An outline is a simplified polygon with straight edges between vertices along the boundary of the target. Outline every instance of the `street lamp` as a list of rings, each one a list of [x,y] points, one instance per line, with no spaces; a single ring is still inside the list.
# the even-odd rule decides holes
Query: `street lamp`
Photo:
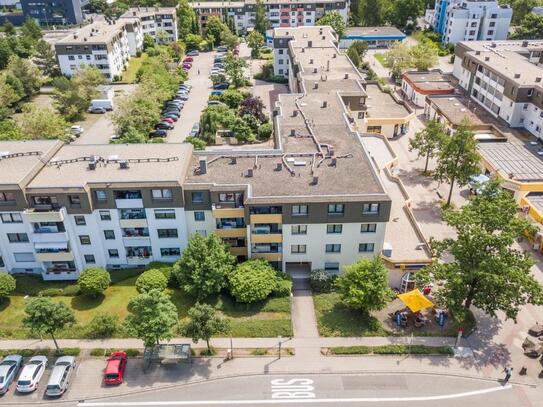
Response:
[[[282,336],[278,336],[278,357],[280,360],[281,356],[281,350],[282,340]]]

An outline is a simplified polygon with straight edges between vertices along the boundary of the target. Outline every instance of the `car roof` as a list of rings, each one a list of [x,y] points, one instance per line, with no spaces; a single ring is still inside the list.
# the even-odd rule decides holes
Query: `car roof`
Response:
[[[60,381],[62,377],[67,366],[68,365],[59,365],[55,364],[51,373],[51,375],[48,382],[50,384],[58,384]]]
[[[119,373],[121,360],[117,359],[109,359],[106,367],[105,374],[115,374]]]
[[[22,360],[22,356],[20,355],[14,354],[10,354],[12,355],[7,355],[7,356],[3,358],[2,362],[11,361],[18,362]]]
[[[39,359],[35,359],[38,357],[32,357],[34,358],[30,359],[24,367],[19,377],[19,380],[31,380],[34,373],[39,366],[38,364],[34,364],[30,362],[41,361],[43,360]]]
[[[55,365],[68,363],[72,363],[75,361],[75,357],[73,356],[62,356],[56,359]]]

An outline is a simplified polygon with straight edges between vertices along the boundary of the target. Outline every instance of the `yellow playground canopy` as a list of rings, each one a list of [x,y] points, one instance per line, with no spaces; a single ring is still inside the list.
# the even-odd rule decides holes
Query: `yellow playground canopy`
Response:
[[[414,290],[402,294],[398,294],[398,298],[414,313],[418,312],[426,308],[432,307],[435,305],[429,300],[421,293],[419,289],[412,289]]]

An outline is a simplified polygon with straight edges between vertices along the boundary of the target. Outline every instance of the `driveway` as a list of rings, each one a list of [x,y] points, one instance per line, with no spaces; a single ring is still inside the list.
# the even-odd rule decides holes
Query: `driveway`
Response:
[[[189,134],[194,123],[199,122],[201,113],[207,105],[207,101],[211,90],[212,83],[209,77],[209,72],[213,64],[213,60],[216,54],[215,52],[206,52],[194,57],[193,67],[189,72],[189,77],[186,83],[192,85],[192,89],[189,95],[189,99],[184,106],[180,117],[173,130],[169,131],[167,142],[178,143],[182,143]]]

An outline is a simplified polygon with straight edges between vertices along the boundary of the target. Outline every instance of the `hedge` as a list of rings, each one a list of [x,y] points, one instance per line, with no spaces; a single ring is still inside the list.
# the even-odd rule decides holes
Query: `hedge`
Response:
[[[416,345],[392,344],[394,345],[370,346],[361,346],[339,347],[333,347],[329,349],[330,353],[336,355],[367,354],[392,354],[396,355],[411,354],[424,354],[429,355],[433,354],[446,355],[453,355],[454,353],[450,346],[438,346]]]

